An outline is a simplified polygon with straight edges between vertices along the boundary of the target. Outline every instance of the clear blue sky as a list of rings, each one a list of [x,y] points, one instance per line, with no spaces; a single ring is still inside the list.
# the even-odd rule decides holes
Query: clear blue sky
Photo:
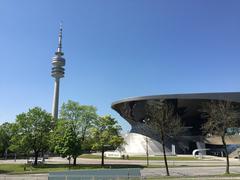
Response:
[[[15,116],[35,106],[39,106],[51,112],[53,89],[53,79],[50,75],[51,69],[51,60],[57,47],[57,35],[61,19],[64,25],[63,40],[63,49],[66,60],[66,77],[61,81],[60,94],[60,104],[70,99],[84,104],[97,106],[99,114],[111,114],[116,117],[125,130],[130,129],[129,125],[115,112],[110,108],[111,102],[127,97],[148,95],[182,93],[240,91],[240,0],[234,0],[121,0],[93,0],[89,1],[73,0],[43,0],[39,1],[23,0],[0,0],[0,7],[0,112],[0,122],[15,121]]]

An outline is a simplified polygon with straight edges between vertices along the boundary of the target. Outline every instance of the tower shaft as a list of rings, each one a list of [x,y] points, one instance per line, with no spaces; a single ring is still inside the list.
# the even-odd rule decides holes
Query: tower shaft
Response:
[[[58,114],[59,98],[59,92],[60,80],[59,78],[55,78],[54,87],[54,94],[53,98],[52,111],[52,115],[54,119],[58,119]]]

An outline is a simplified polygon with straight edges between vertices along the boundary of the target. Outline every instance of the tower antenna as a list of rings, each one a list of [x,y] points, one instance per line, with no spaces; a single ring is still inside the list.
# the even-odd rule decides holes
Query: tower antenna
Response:
[[[58,46],[56,54],[58,53],[59,54],[63,55],[62,48],[62,38],[63,26],[62,22],[60,22],[60,26],[58,38]]]

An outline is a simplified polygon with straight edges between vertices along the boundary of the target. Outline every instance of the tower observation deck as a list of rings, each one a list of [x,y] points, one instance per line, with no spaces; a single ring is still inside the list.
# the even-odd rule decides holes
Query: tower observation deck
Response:
[[[62,51],[62,26],[60,26],[60,29],[58,39],[58,47],[56,53],[55,51],[55,55],[52,59],[52,68],[51,75],[54,79],[55,80],[54,85],[54,92],[52,108],[52,115],[54,119],[58,119],[58,114],[59,98],[59,94],[60,78],[63,78],[64,76],[64,71],[65,61],[64,57],[61,57],[65,54]]]

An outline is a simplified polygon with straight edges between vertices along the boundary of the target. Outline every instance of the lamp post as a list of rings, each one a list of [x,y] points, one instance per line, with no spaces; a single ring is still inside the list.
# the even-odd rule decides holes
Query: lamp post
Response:
[[[146,150],[147,164],[147,168],[149,165],[149,157],[148,146],[149,140],[148,142],[148,137],[145,138],[146,142]]]

